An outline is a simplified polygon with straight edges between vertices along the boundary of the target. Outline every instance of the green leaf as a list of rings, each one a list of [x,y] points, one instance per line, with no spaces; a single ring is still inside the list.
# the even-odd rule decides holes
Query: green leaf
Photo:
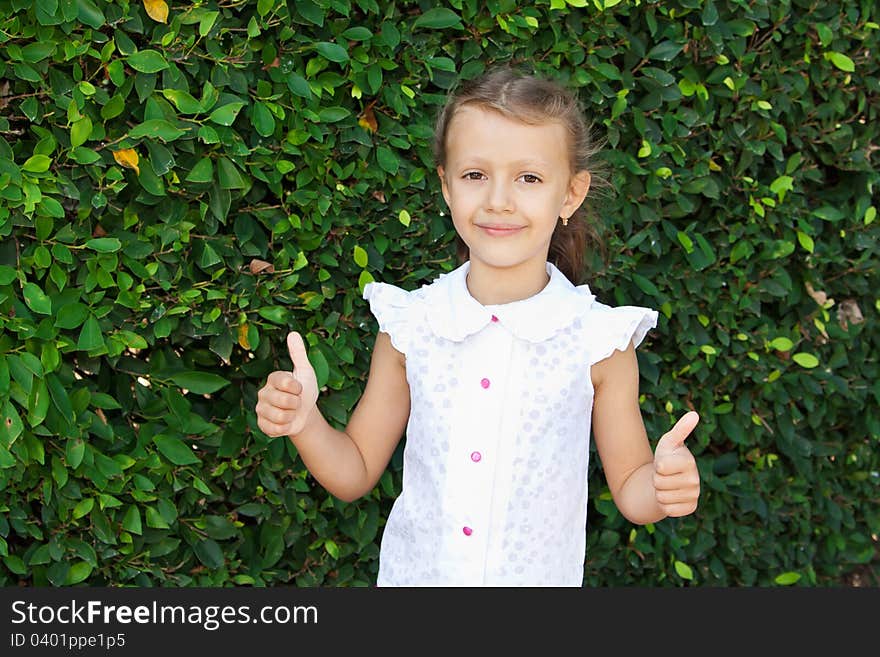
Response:
[[[393,150],[386,147],[382,146],[377,149],[376,155],[378,163],[383,170],[393,175],[397,173],[399,168],[399,161]]]
[[[783,201],[786,193],[793,190],[793,178],[790,176],[784,175],[777,178],[770,186],[771,191],[777,195],[780,201]]]
[[[65,454],[67,465],[73,469],[76,469],[82,462],[85,452],[85,443],[81,438],[67,440]]]
[[[828,221],[833,223],[842,220],[845,216],[843,212],[838,208],[828,205],[824,205],[813,211],[813,215],[817,216],[823,220]]]
[[[55,50],[56,44],[53,40],[46,42],[41,42],[31,43],[21,48],[21,57],[25,62],[32,63],[36,63],[51,56]]]
[[[321,109],[318,113],[321,123],[332,123],[337,122],[351,115],[350,111],[342,107],[326,107]]]
[[[25,429],[19,415],[11,401],[7,400],[3,405],[2,422],[0,425],[0,445],[7,447],[11,446]]]
[[[245,189],[247,185],[241,174],[232,161],[224,157],[218,158],[218,181],[222,189]]]
[[[347,50],[339,45],[331,42],[319,42],[315,44],[316,51],[324,57],[329,60],[336,63],[344,63],[349,61],[349,56]]]
[[[435,7],[425,12],[418,17],[413,25],[413,30],[422,27],[432,29],[443,29],[461,25],[461,19],[459,15],[447,8]]]
[[[401,224],[407,227],[411,224],[411,218],[410,214],[406,209],[402,209],[398,215],[398,219]]]
[[[71,146],[74,148],[80,146],[87,141],[92,130],[92,122],[86,115],[80,119],[74,122],[71,128]]]
[[[170,461],[176,465],[187,465],[201,463],[200,459],[194,454],[193,450],[179,439],[172,436],[160,434],[153,437],[153,441],[161,453]]]
[[[123,519],[122,523],[122,527],[126,530],[134,534],[141,535],[142,533],[142,526],[140,514],[136,505],[130,506]]]
[[[363,248],[358,245],[355,245],[353,255],[355,262],[359,267],[364,268],[368,265],[368,257],[367,253]]]
[[[223,552],[217,542],[210,538],[200,540],[193,546],[193,550],[198,559],[207,567],[215,570],[221,568],[224,563],[224,559]]]
[[[22,292],[26,303],[30,309],[39,314],[50,315],[52,311],[51,299],[47,296],[39,286],[32,282],[28,282],[24,284]]]
[[[682,50],[685,44],[666,40],[656,45],[646,54],[646,58],[661,61],[670,61],[676,57]]]
[[[152,138],[156,138],[166,142],[174,141],[186,133],[164,119],[150,119],[140,124],[131,130],[128,136],[133,139],[137,139],[145,137]]]
[[[805,368],[810,369],[817,367],[820,363],[817,357],[811,354],[803,352],[793,354],[792,358],[796,363]]]
[[[16,280],[18,276],[15,268],[5,265],[0,265],[0,286],[4,286],[9,284],[13,281]]]
[[[170,67],[162,54],[157,51],[149,49],[145,49],[129,56],[127,59],[128,64],[137,71],[144,73],[156,73]]]
[[[358,277],[358,288],[360,289],[360,293],[363,294],[364,292],[364,288],[367,284],[371,283],[376,280],[371,273],[364,269]]]
[[[84,561],[78,561],[70,567],[65,582],[68,585],[79,584],[88,578],[93,569],[92,565]]]
[[[663,296],[655,285],[650,280],[639,274],[633,273],[631,277],[634,283],[646,294],[650,296],[658,297],[658,298]]]
[[[810,253],[814,253],[814,247],[815,245],[813,239],[807,234],[802,231],[797,231],[797,236],[799,243],[804,249]]]
[[[372,38],[373,34],[368,28],[361,26],[356,26],[347,29],[341,35],[343,38],[355,41],[365,41]]]
[[[121,241],[117,238],[110,238],[105,237],[101,238],[95,238],[91,239],[86,242],[86,247],[102,253],[112,253],[120,250],[122,247]]]
[[[295,2],[296,10],[301,16],[310,22],[320,27],[323,26],[325,16],[324,9],[311,0],[296,0]]]
[[[683,562],[676,560],[674,563],[674,567],[677,574],[681,577],[686,580],[693,580],[693,573],[691,567]]]
[[[261,136],[268,137],[274,133],[275,127],[275,119],[271,112],[265,104],[261,102],[257,102],[254,106],[253,111],[253,120],[255,129]]]
[[[782,573],[775,578],[774,581],[776,584],[783,585],[790,585],[795,583],[799,581],[801,577],[799,573],[791,571]]]
[[[778,337],[773,339],[770,343],[770,347],[775,350],[783,352],[787,352],[791,350],[794,345],[792,341],[788,338],[784,337]]]
[[[208,183],[213,181],[213,164],[211,158],[207,157],[203,157],[192,169],[186,179],[185,181],[197,183]]]
[[[291,312],[286,307],[280,306],[263,306],[258,309],[258,313],[262,318],[279,325],[286,325]]]
[[[73,424],[76,419],[70,400],[68,391],[61,383],[57,376],[52,373],[48,373],[45,378],[53,403],[61,415],[68,423]]]
[[[171,527],[155,508],[148,506],[145,510],[145,519],[148,527],[156,529],[168,529]]]
[[[855,72],[855,65],[853,60],[845,54],[837,52],[831,51],[823,53],[824,58],[830,61],[837,68],[845,72]]]
[[[231,126],[235,120],[240,110],[244,107],[245,103],[241,102],[232,102],[215,109],[208,117],[209,120],[215,123],[225,126]]]
[[[77,349],[85,352],[96,350],[106,346],[101,331],[100,325],[98,321],[93,315],[89,315],[82,328],[77,343]]]
[[[186,371],[169,376],[170,380],[180,387],[197,394],[209,394],[215,392],[228,385],[230,382],[222,377],[213,373],[194,371]]]
[[[198,114],[203,111],[201,103],[188,93],[188,92],[176,89],[164,89],[162,93],[167,99],[171,101],[181,114]]]
[[[90,0],[76,0],[77,14],[79,21],[95,29],[101,28],[104,24],[106,20],[102,11]]]
[[[72,512],[72,518],[77,519],[81,518],[88,514],[92,509],[94,505],[94,498],[89,497],[82,500],[76,504]]]
[[[78,163],[86,165],[93,164],[101,159],[100,155],[95,151],[91,149],[82,147],[78,147],[71,149],[70,154],[71,158]]]
[[[307,99],[311,99],[312,93],[307,81],[301,76],[294,72],[289,72],[286,77],[286,83],[291,92],[298,96]]]
[[[45,155],[39,154],[31,157],[22,165],[22,170],[33,173],[39,173],[46,172],[50,167],[52,160]]]
[[[316,374],[317,384],[319,389],[326,385],[329,375],[329,365],[323,353],[320,349],[312,347],[308,351],[308,358]]]

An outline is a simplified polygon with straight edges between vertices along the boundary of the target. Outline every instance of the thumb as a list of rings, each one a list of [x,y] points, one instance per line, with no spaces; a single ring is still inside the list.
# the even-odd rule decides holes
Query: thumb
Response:
[[[287,337],[287,344],[295,375],[296,373],[311,370],[311,365],[308,359],[306,349],[301,335],[297,332],[290,332]]]
[[[655,452],[655,457],[660,452],[668,453],[673,451],[682,446],[689,435],[697,425],[699,421],[699,414],[694,411],[690,411],[679,419],[672,429],[662,436],[658,442]]]

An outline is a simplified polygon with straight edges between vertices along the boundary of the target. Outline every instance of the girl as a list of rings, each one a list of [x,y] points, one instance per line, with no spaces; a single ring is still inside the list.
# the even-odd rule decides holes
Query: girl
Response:
[[[501,69],[468,84],[450,97],[437,122],[435,152],[442,191],[468,258],[459,268],[412,292],[382,283],[369,283],[363,292],[379,325],[367,385],[345,431],[334,430],[318,411],[316,378],[298,332],[287,336],[294,372],[273,371],[260,393],[256,410],[260,429],[270,436],[289,436],[311,473],[331,494],[350,502],[372,490],[406,429],[402,492],[393,505],[381,542],[378,586],[432,585],[577,586],[583,585],[590,425],[613,498],[622,515],[637,525],[694,512],[701,487],[695,460],[683,441],[699,422],[697,412],[689,412],[651,449],[638,404],[638,367],[634,349],[658,320],[656,311],[632,306],[610,307],[597,301],[587,285],[576,286],[583,255],[570,245],[583,244],[584,228],[573,219],[590,189],[593,146],[577,98],[554,82]]]

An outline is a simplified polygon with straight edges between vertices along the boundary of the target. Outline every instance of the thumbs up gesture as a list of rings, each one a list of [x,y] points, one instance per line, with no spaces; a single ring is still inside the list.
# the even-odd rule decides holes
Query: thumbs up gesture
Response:
[[[684,443],[699,421],[699,416],[695,411],[690,411],[680,418],[673,428],[661,437],[657,444],[654,455],[654,471],[653,480],[657,502],[667,516],[675,517],[687,515],[694,512],[697,507],[700,489],[700,480],[695,458]]]
[[[274,371],[268,376],[266,385],[259,391],[256,409],[259,428],[270,437],[298,435],[303,430],[311,412],[315,408],[318,395],[316,375],[308,359],[303,339],[298,332],[291,332],[287,337],[287,344],[294,371]]]

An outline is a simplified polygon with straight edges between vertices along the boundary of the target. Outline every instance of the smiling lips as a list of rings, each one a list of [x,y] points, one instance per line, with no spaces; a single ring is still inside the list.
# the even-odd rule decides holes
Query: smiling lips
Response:
[[[476,224],[476,226],[491,236],[500,236],[498,237],[508,236],[516,234],[524,228],[524,226],[497,224]]]

